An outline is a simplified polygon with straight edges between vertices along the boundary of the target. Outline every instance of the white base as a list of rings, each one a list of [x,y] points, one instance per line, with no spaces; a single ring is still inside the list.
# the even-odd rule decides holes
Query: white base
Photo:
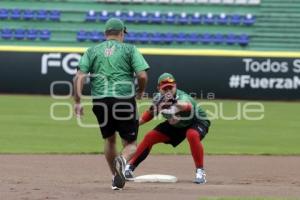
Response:
[[[148,174],[150,175],[145,175],[139,176],[134,178],[134,182],[155,182],[170,183],[174,183],[178,181],[177,177],[171,175],[155,174]]]

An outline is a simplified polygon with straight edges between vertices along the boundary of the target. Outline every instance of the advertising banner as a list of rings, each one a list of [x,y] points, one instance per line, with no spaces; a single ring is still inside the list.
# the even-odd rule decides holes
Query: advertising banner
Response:
[[[147,91],[150,95],[156,91],[157,78],[161,73],[166,72],[172,73],[175,77],[177,82],[178,88],[185,90],[196,97],[205,99],[207,98],[248,99],[260,99],[291,100],[300,99],[300,58],[261,57],[200,56],[176,55],[144,55],[151,68],[149,71],[149,80]],[[39,94],[49,94],[53,91],[57,94],[69,94],[72,90],[72,81],[73,77],[76,72],[76,68],[81,57],[82,53],[38,52],[6,52],[2,51],[0,54],[1,67],[0,68],[0,93]],[[90,91],[87,86],[86,92]]]

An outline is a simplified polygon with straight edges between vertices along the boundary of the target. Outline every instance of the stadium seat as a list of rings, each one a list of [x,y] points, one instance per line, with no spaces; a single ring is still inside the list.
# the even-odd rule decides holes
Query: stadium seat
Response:
[[[142,32],[137,34],[137,37],[136,41],[141,43],[144,44],[148,43],[149,41],[149,33],[145,32]]]
[[[38,30],[34,29],[30,29],[28,30],[27,31],[27,37],[26,38],[30,40],[36,40],[38,37]]]
[[[0,11],[0,20],[7,19],[8,19],[9,15],[9,11],[6,9],[1,8]]]
[[[174,40],[174,34],[172,33],[162,33],[162,42],[165,44],[171,44]]]
[[[247,46],[249,43],[249,36],[245,34],[243,34],[239,36],[237,40],[238,44],[242,46]]]
[[[85,21],[89,22],[93,22],[97,21],[97,14],[94,10],[90,10],[86,13],[85,17]]]
[[[45,10],[38,10],[36,13],[36,19],[39,20],[46,20],[48,15],[47,16],[47,11]]]
[[[164,20],[164,22],[170,24],[175,24],[177,20],[176,21],[176,16],[173,12],[169,12],[165,15]]]
[[[237,14],[233,14],[232,16],[231,14],[230,20],[230,24],[233,25],[240,25],[242,20],[242,19],[241,15]]]
[[[22,13],[20,9],[13,9],[12,11],[11,9],[10,18],[14,20],[18,20],[22,18],[21,17]]]
[[[144,11],[140,13],[136,13],[135,16],[135,20],[139,23],[148,23],[149,21],[149,17],[147,12],[145,11]]]
[[[158,44],[163,42],[162,35],[162,34],[158,32],[154,32],[156,33],[153,33],[149,35],[150,42],[154,44]]]
[[[49,40],[51,36],[51,32],[49,30],[45,29],[46,30],[40,30],[39,33],[39,38],[42,40]]]
[[[200,13],[196,12],[191,16],[190,21],[190,23],[194,25],[201,24],[202,20],[202,15],[201,17]]]
[[[256,20],[254,16],[251,14],[247,14],[243,17],[242,21],[243,25],[250,26],[254,24]]]
[[[95,31],[93,31],[88,34],[87,35],[89,36],[89,40],[93,42],[98,42],[103,41],[104,37],[103,33],[101,32]]]
[[[35,11],[31,10],[24,10],[23,15],[23,19],[26,20],[31,20],[35,19]]]
[[[174,41],[177,43],[181,44],[185,42],[186,42],[187,35],[186,34],[186,33],[181,32],[174,35]]]
[[[89,39],[89,33],[83,30],[81,30],[77,32],[77,36],[76,37],[77,41],[82,42],[83,42]]]
[[[187,33],[186,42],[188,42],[192,44],[197,44],[199,41],[199,34],[195,33],[189,33],[188,35]]]
[[[227,35],[225,39],[226,43],[226,44],[231,45],[232,45],[236,43],[238,38],[237,35],[236,35],[232,33],[231,33]]]
[[[203,18],[203,22],[204,24],[208,24],[209,25],[214,24],[215,20],[214,19],[214,15],[211,13],[207,13]]]
[[[99,19],[100,21],[105,22],[110,18],[111,14],[109,13],[107,12],[109,11],[103,10],[102,10],[99,15]]]
[[[216,23],[220,25],[224,25],[228,24],[229,18],[225,13],[220,13],[220,15],[216,16]]]
[[[148,15],[149,23],[157,24],[161,24],[163,21],[163,20],[162,16],[160,12],[156,11],[155,13],[149,13]]]
[[[127,12],[129,13],[124,13],[123,21],[124,19],[124,21],[129,23],[133,23],[137,22],[137,14],[135,12],[131,11]]]
[[[212,36],[212,42],[215,44],[221,44],[225,42],[224,39],[225,39],[223,34],[219,33],[218,33]]]
[[[1,38],[7,40],[12,38],[14,34],[12,30],[11,29],[3,28],[5,29],[1,29]]]
[[[131,43],[135,43],[137,40],[137,36],[135,32],[129,32],[126,36],[125,38],[126,42]]]
[[[205,33],[201,35],[200,40],[202,44],[208,44],[212,42],[213,42],[213,36],[209,33]]]
[[[53,10],[49,11],[49,19],[53,21],[59,21],[60,19],[60,15],[61,15],[60,11],[56,10]]]
[[[26,31],[23,29],[16,29],[14,32],[14,38],[18,40],[22,40],[25,39],[26,35]]]
[[[184,12],[180,13],[180,14],[177,21],[179,22],[177,23],[184,25],[184,24],[188,24],[189,22],[189,18],[191,18],[191,16],[186,14],[187,13]]]

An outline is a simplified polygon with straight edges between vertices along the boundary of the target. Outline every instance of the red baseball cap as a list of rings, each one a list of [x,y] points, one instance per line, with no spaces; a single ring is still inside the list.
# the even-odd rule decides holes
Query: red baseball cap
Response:
[[[173,87],[177,84],[176,83],[175,79],[173,75],[169,73],[163,73],[158,79],[158,85],[159,89],[162,89],[169,86],[172,87]]]

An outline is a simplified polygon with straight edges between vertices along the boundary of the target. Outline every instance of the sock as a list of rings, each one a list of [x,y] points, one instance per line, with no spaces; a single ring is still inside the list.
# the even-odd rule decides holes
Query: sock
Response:
[[[153,145],[157,143],[167,142],[170,139],[167,136],[155,130],[150,130],[152,131],[148,132],[142,141],[138,146],[136,152],[132,158],[129,162],[129,166],[132,171],[148,156],[150,152]]]
[[[196,130],[192,129],[188,129],[186,133],[186,137],[189,143],[191,152],[192,154],[196,169],[199,168],[203,169],[204,157],[204,151],[202,143],[201,145],[200,137],[201,137],[199,133]]]

